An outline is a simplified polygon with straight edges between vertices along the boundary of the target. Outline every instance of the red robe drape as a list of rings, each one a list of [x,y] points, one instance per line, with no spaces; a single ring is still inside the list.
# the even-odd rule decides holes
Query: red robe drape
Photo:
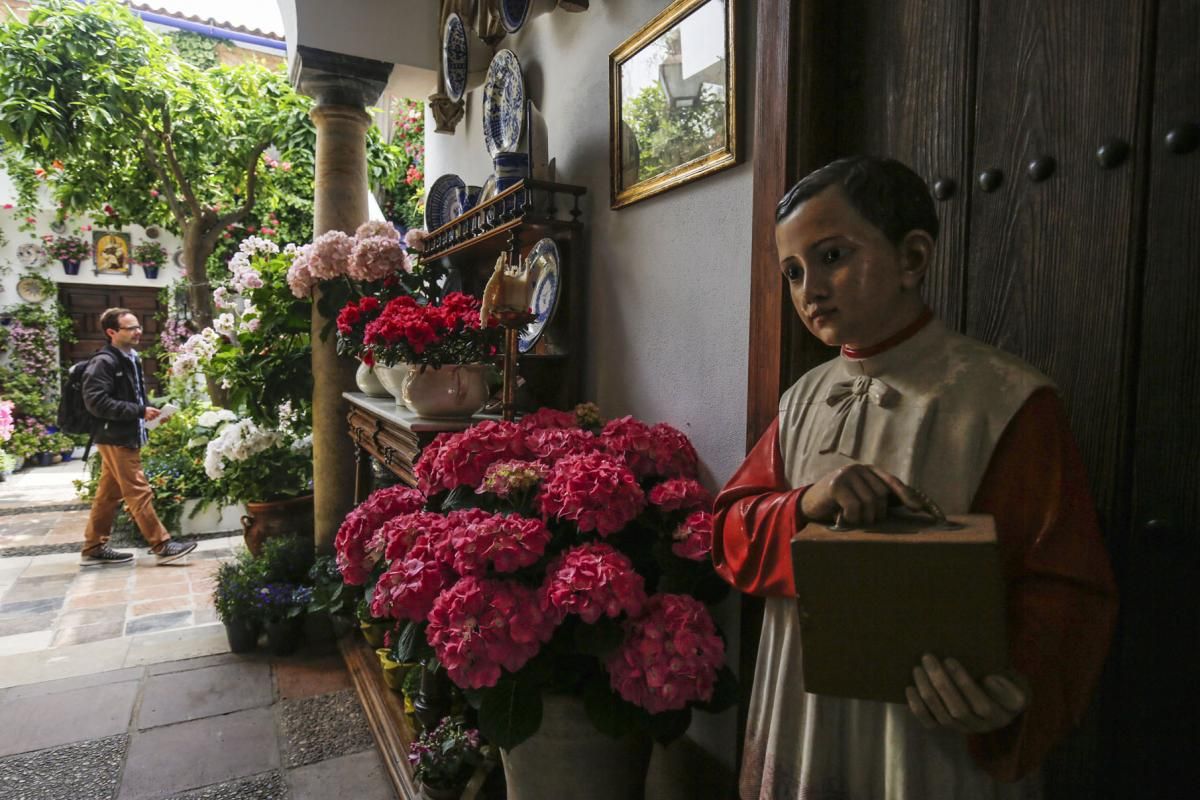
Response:
[[[1017,780],[1039,767],[1049,751],[1081,719],[1100,674],[1110,641],[1117,612],[1116,589],[1080,456],[1060,401],[1052,388],[1035,391],[1010,422],[993,453],[970,511],[994,515],[1007,583],[1007,615],[1010,656],[1014,668],[1029,679],[1032,693],[1026,710],[1010,727],[986,735],[969,737],[970,750],[977,764],[998,780]],[[741,591],[762,596],[795,596],[790,541],[805,522],[799,506],[804,487],[790,487],[780,449],[776,419],[716,499],[712,556],[718,574]]]

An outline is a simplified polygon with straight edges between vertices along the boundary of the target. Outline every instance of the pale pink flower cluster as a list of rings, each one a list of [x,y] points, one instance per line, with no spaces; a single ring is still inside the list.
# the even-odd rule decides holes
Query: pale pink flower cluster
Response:
[[[480,494],[489,493],[501,498],[525,494],[538,486],[548,473],[548,468],[537,462],[515,461],[503,461],[490,464],[476,492]]]
[[[0,442],[6,441],[11,438],[14,430],[13,412],[14,402],[7,400],[0,400]]]
[[[373,220],[368,220],[360,225],[355,232],[355,238],[360,240],[362,239],[378,237],[388,239],[399,242],[399,233],[393,224],[387,221]]]
[[[418,253],[423,252],[426,246],[428,237],[428,232],[423,229],[410,229],[405,235],[405,244],[411,250]]]
[[[672,535],[672,552],[679,557],[694,561],[708,561],[711,552],[713,533],[713,515],[707,511],[695,511],[687,517],[685,521],[676,528]]]
[[[347,274],[355,239],[340,230],[330,230],[317,237],[312,244],[307,254],[308,271],[316,280],[327,280]]]
[[[553,618],[541,611],[536,598],[536,590],[513,583],[467,576],[461,579],[437,597],[428,616],[427,638],[454,683],[461,687],[476,689],[493,686],[500,680],[502,668],[514,672],[524,666],[550,638],[556,625]]]
[[[346,273],[352,279],[362,281],[378,281],[398,272],[411,272],[412,268],[405,250],[398,239],[381,236],[369,236],[369,237],[355,239]]]
[[[294,258],[287,272],[286,279],[293,295],[301,299],[305,299],[311,297],[313,287],[318,280],[312,275],[309,266],[309,256],[311,245],[306,245],[292,249],[290,254]],[[292,248],[293,244],[287,247]]]
[[[179,348],[172,358],[171,365],[171,374],[176,377],[182,377],[192,374],[210,362],[217,352],[220,341],[217,332],[210,328],[205,328],[200,332],[189,337]]]
[[[584,533],[593,531],[603,537],[620,531],[641,513],[645,505],[645,496],[634,475],[620,459],[598,452],[567,456],[557,463],[544,483],[539,497],[540,509],[545,517],[572,521]]]
[[[561,555],[548,569],[547,578],[538,595],[542,609],[560,619],[573,612],[589,625],[604,617],[615,618],[624,613],[632,617],[640,615],[646,600],[643,577],[635,571],[630,559],[609,545],[600,542],[578,546]]]
[[[623,698],[653,714],[685,708],[690,702],[711,700],[719,671],[724,662],[724,644],[717,634],[714,622],[702,603],[688,595],[658,594],[649,598],[644,616],[625,622],[625,639],[607,661],[611,687]]]

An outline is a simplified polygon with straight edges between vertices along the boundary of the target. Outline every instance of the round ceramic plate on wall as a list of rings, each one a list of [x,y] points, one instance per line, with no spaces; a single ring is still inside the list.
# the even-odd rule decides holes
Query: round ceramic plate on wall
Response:
[[[43,247],[39,244],[30,242],[22,244],[18,247],[17,254],[18,261],[25,267],[34,267],[39,266],[45,263],[47,255]]]
[[[30,277],[26,277],[19,280],[16,287],[17,294],[24,301],[32,303],[39,303],[46,299],[47,296],[44,283],[36,278]]]
[[[181,269],[184,269],[183,256],[183,250],[184,249],[180,248],[175,250],[172,256],[172,260],[175,265]]]
[[[443,73],[447,94],[453,103],[461,100],[466,89],[468,66],[468,46],[466,26],[459,14],[452,12],[447,17],[443,33]]]
[[[530,309],[535,316],[534,321],[525,327],[519,337],[519,352],[527,352],[537,343],[554,314],[561,289],[561,275],[559,251],[553,239],[543,238],[534,245],[527,258],[529,273],[529,280],[533,287],[530,302]]]
[[[485,141],[490,155],[494,157],[498,152],[512,152],[517,149],[524,120],[525,104],[525,88],[519,60],[511,50],[503,49],[496,53],[490,64],[483,90],[483,111],[482,115]]]
[[[432,232],[453,219],[453,210],[457,202],[457,189],[466,185],[458,175],[452,174],[446,174],[438,178],[429,188],[426,199],[425,214],[426,231]]]

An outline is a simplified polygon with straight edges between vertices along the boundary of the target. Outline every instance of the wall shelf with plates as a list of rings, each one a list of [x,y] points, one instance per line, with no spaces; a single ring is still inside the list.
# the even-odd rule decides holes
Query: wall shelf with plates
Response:
[[[580,199],[586,192],[586,188],[526,178],[430,232],[422,258],[427,261],[439,260],[455,272],[464,292],[480,297],[501,253],[508,251],[511,260],[530,259],[531,307],[538,318],[521,343],[520,373],[525,385],[517,400],[524,410],[543,405],[565,408],[582,400],[582,360],[584,340],[584,282]]]

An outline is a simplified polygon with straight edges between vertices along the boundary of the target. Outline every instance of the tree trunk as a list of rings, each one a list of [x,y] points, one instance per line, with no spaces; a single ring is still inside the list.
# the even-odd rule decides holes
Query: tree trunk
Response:
[[[187,295],[189,311],[194,324],[200,329],[211,327],[213,319],[212,289],[208,282],[207,269],[207,260],[213,251],[213,247],[206,239],[203,220],[191,220],[184,230],[183,260],[187,282]],[[210,376],[206,376],[206,383],[209,396],[214,405],[224,407],[228,405],[228,391],[222,387]]]

